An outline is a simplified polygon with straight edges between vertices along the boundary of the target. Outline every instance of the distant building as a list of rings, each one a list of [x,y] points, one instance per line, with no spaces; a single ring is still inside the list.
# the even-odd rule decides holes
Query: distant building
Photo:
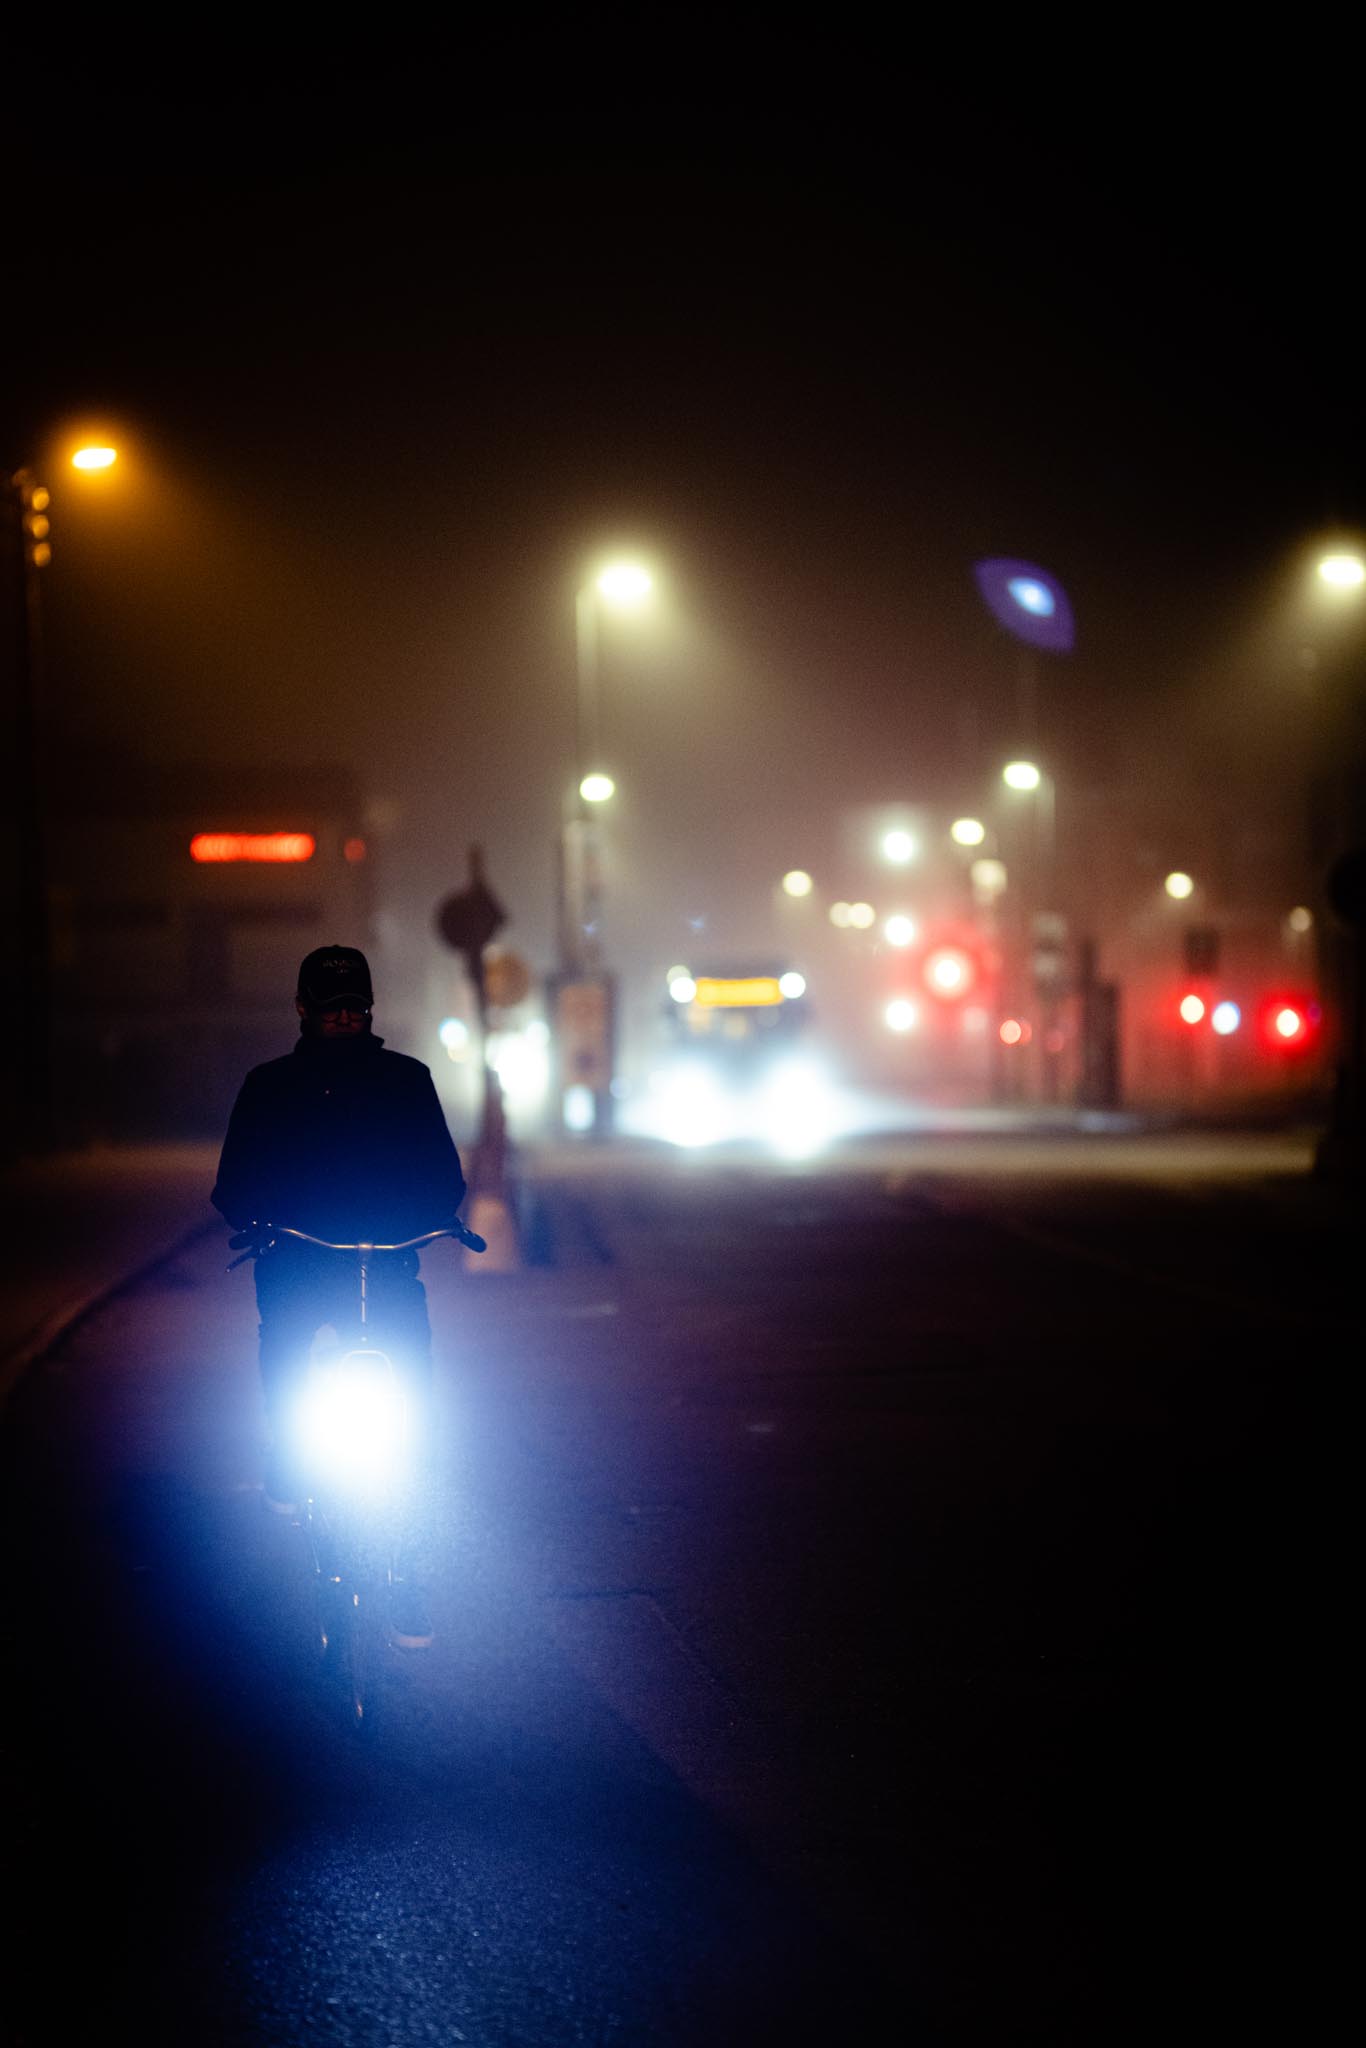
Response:
[[[345,770],[318,767],[227,770],[196,764],[162,768],[112,759],[86,762],[64,776],[50,815],[48,858],[53,968],[54,1080],[58,1136],[63,1141],[220,1133],[245,1069],[289,1049],[294,1035],[292,1000],[298,964],[308,949],[331,940],[367,946],[372,924],[372,876],[355,779]]]

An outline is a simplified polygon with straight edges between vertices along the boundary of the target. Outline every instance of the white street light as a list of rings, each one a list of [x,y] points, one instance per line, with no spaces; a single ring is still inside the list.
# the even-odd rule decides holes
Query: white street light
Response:
[[[613,778],[605,773],[596,772],[585,775],[580,784],[580,795],[587,802],[596,804],[609,800],[615,793],[615,784]]]
[[[1175,871],[1167,875],[1164,886],[1166,893],[1175,900],[1186,900],[1193,894],[1195,886],[1193,879],[1190,875],[1181,871]]]
[[[986,836],[986,829],[982,821],[974,818],[959,818],[950,826],[950,837],[958,844],[965,847],[981,846]]]
[[[917,933],[917,928],[913,918],[903,914],[894,914],[886,919],[883,929],[887,941],[895,947],[903,948],[913,943]]]
[[[863,930],[869,929],[875,921],[876,913],[873,906],[865,902],[857,902],[849,906],[848,923],[856,929]]]
[[[1002,779],[1008,787],[1020,791],[1033,791],[1040,787],[1042,780],[1042,773],[1036,764],[1024,760],[1009,762],[1002,770]]]
[[[811,894],[813,887],[813,881],[810,874],[802,870],[792,870],[783,876],[782,887],[785,893],[794,898],[803,898]]]
[[[884,857],[893,864],[902,865],[908,864],[915,858],[918,851],[917,842],[911,833],[900,828],[886,831],[881,840],[881,849]]]
[[[1341,552],[1326,556],[1318,563],[1317,574],[1324,583],[1335,589],[1344,590],[1360,588],[1366,580],[1366,565],[1359,556],[1353,553]]]

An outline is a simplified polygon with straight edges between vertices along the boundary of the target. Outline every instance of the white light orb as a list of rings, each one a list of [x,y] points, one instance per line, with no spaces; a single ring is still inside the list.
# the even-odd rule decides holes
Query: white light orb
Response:
[[[912,918],[904,914],[894,914],[886,919],[883,929],[888,943],[899,948],[903,948],[913,943],[917,934],[917,926]]]
[[[950,828],[950,837],[959,845],[968,847],[981,845],[985,841],[986,829],[982,821],[974,818],[961,818],[953,822]]]
[[[789,971],[780,976],[778,985],[781,993],[785,999],[794,1000],[801,998],[806,992],[807,983],[804,976],[795,971]]]
[[[1193,894],[1195,885],[1192,876],[1182,871],[1174,871],[1165,878],[1164,887],[1167,894],[1175,900],[1186,900]]]
[[[782,878],[782,888],[787,895],[794,898],[805,898],[811,894],[813,887],[813,881],[810,874],[802,870],[791,870]]]
[[[907,830],[897,828],[884,833],[881,842],[881,848],[884,858],[893,864],[902,865],[909,864],[916,856],[918,849],[916,840]]]
[[[887,1004],[884,1011],[884,1019],[888,1028],[897,1033],[905,1033],[915,1029],[919,1021],[919,1012],[918,1007],[913,1000],[906,998],[895,998]]]
[[[674,976],[669,983],[669,994],[674,1002],[681,1005],[690,1004],[696,998],[697,988],[695,979],[686,972]]]
[[[1008,787],[1018,791],[1033,791],[1040,787],[1042,780],[1042,773],[1035,763],[1027,761],[1014,761],[1007,764],[1002,771],[1002,779]]]
[[[612,777],[602,772],[594,772],[585,776],[580,784],[580,795],[588,803],[600,803],[608,800],[615,794],[615,784]]]

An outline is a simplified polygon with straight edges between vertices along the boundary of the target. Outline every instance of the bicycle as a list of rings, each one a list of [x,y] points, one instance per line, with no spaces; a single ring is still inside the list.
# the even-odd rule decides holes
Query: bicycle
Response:
[[[369,1337],[369,1277],[373,1255],[412,1251],[447,1236],[479,1254],[487,1242],[457,1219],[454,1224],[396,1244],[333,1242],[287,1226],[265,1224],[235,1235],[230,1244],[248,1246],[228,1269],[267,1254],[282,1236],[357,1259],[359,1341],[320,1356],[314,1350],[296,1424],[304,1488],[302,1518],[312,1562],[316,1641],[323,1668],[338,1680],[345,1720],[357,1735],[372,1735],[378,1717],[389,1632],[389,1602],[397,1571],[399,1492],[411,1454],[407,1402],[394,1360]]]

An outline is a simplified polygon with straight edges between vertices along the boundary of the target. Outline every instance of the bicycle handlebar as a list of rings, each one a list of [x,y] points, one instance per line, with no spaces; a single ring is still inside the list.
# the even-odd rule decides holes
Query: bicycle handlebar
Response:
[[[413,1249],[444,1237],[453,1238],[477,1254],[487,1250],[487,1242],[458,1218],[449,1225],[397,1243],[339,1243],[323,1239],[289,1226],[254,1225],[230,1238],[230,1248],[246,1242],[248,1247],[228,1267],[229,1272],[245,1261],[259,1256],[281,1236],[288,1236],[329,1250],[390,1253]]]

